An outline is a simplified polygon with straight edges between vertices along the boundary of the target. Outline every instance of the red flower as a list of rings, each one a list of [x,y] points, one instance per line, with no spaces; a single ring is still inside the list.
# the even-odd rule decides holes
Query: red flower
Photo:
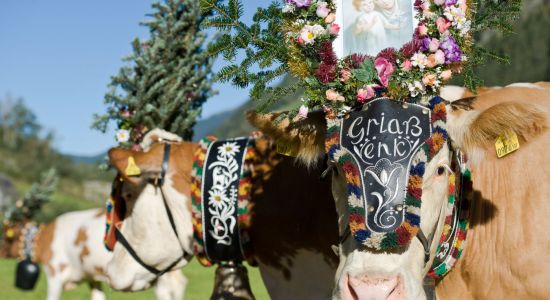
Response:
[[[327,64],[323,62],[322,62],[317,70],[316,69],[315,75],[318,79],[321,82],[325,84],[329,83],[335,80],[336,76],[336,65],[332,64]]]
[[[376,59],[380,58],[384,58],[385,59],[393,64],[395,64],[397,57],[397,53],[395,49],[393,48],[385,48],[377,55]]]
[[[348,68],[355,69],[359,67],[364,61],[364,60],[368,58],[368,56],[367,55],[357,54],[356,53],[346,57],[344,60],[345,66]]]
[[[417,39],[415,38],[413,38],[413,40],[405,44],[400,50],[401,53],[406,57],[412,57],[419,49],[419,45],[420,45]]]
[[[321,62],[326,64],[335,65],[337,62],[337,58],[335,53],[331,42],[324,42],[321,46],[319,53],[319,55]]]

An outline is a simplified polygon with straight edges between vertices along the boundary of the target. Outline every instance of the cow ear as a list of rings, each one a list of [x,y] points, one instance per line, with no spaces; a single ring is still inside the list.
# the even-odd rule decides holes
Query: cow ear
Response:
[[[134,151],[120,148],[111,148],[108,153],[110,163],[124,179],[132,184],[137,185],[142,184],[147,179],[157,176],[160,172],[161,158],[160,147],[155,147],[158,145],[154,145],[149,152]]]
[[[293,153],[300,161],[309,166],[313,165],[319,161],[325,153],[324,146],[326,131],[326,121],[324,112],[320,111],[314,111],[309,113],[306,119],[298,120],[291,120],[285,112],[263,114],[252,111],[248,111],[246,115],[251,125],[272,138],[278,145],[283,147],[289,152]]]
[[[471,157],[478,156],[473,154],[485,149],[489,146],[494,144],[498,137],[511,133],[515,133],[520,141],[525,142],[539,135],[548,128],[548,112],[540,106],[530,103],[508,102],[503,102],[490,107],[483,111],[472,110],[453,106],[450,110],[448,118],[448,132],[453,142],[456,146],[464,151]]]

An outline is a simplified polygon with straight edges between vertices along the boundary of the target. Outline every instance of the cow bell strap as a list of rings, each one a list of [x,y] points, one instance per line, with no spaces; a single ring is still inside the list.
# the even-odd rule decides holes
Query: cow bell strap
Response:
[[[226,140],[218,140],[213,137],[207,137],[199,143],[200,147],[194,154],[191,194],[193,206],[194,251],[199,262],[205,266],[209,266],[215,263],[221,263],[233,261],[241,261],[251,257],[248,231],[250,224],[249,202],[252,188],[252,168],[255,157],[255,141],[253,137],[238,138]]]
[[[164,148],[163,162],[162,163],[160,177],[150,183],[160,190],[166,212],[172,229],[184,253],[175,261],[163,270],[159,270],[156,268],[149,265],[143,261],[121,232],[118,227],[121,223],[115,224],[115,236],[117,241],[120,242],[137,263],[138,262],[144,268],[158,277],[171,270],[184,258],[188,259],[193,255],[187,252],[183,247],[179,241],[179,237],[173,215],[167,202],[163,187],[165,180],[166,173],[168,169],[171,149],[171,145],[167,143]]]

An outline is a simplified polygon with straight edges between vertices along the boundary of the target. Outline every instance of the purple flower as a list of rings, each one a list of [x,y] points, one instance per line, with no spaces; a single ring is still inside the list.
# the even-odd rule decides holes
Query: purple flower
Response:
[[[454,5],[459,1],[457,0],[445,0],[445,6],[450,6]]]
[[[292,4],[293,4],[298,7],[302,8],[303,7],[309,7],[311,4],[312,0],[287,0],[287,3]]]
[[[451,36],[446,36],[441,40],[440,47],[443,51],[445,55],[445,63],[449,64],[451,63],[460,62],[462,59],[462,53],[454,38]]]
[[[431,39],[427,36],[420,40],[420,51],[425,52],[426,52],[430,49],[430,45]]]

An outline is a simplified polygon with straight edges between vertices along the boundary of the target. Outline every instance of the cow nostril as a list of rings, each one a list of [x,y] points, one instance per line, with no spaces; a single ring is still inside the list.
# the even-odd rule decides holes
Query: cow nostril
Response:
[[[403,291],[404,291],[400,276],[384,277],[386,276],[361,276],[355,277],[348,275],[347,290],[347,297],[342,297],[345,299],[351,299],[355,300],[362,299],[379,299],[383,300],[390,299],[403,299],[404,295]]]

